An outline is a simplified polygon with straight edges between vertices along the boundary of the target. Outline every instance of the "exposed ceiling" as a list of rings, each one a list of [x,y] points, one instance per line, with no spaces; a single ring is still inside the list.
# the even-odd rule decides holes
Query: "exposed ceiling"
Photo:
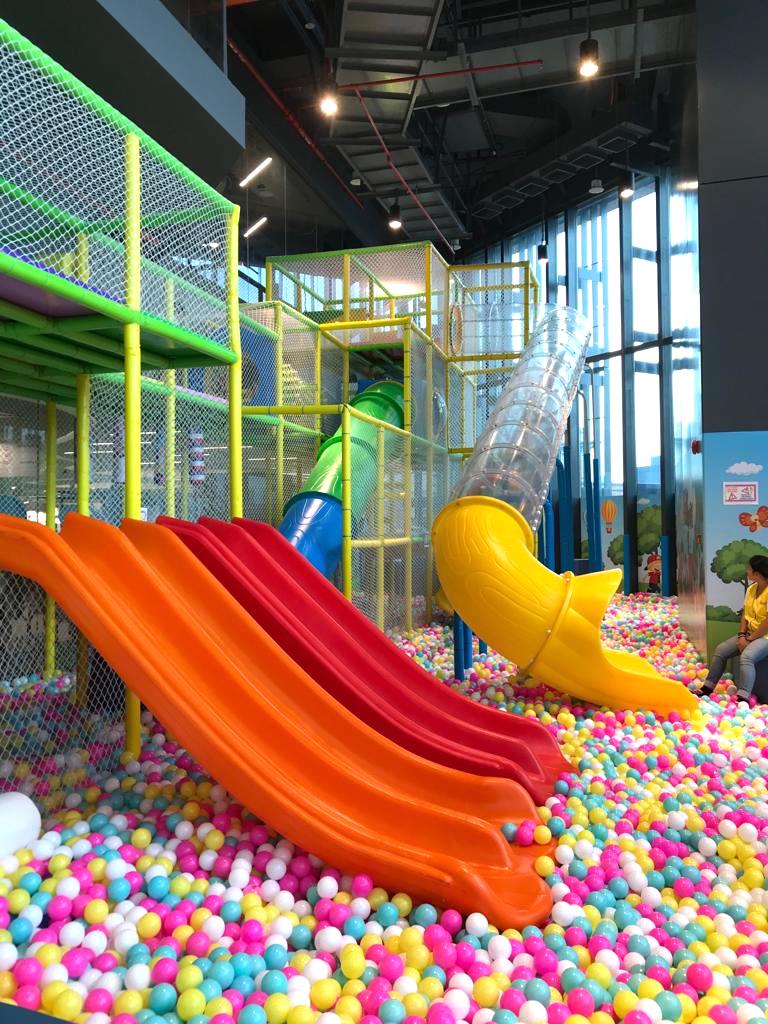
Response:
[[[282,238],[305,235],[308,248],[429,238],[447,254],[458,239],[466,246],[535,219],[585,192],[591,177],[601,177],[607,187],[626,168],[649,171],[668,158],[684,90],[694,62],[694,0],[436,0],[228,0],[229,74],[247,99],[249,142],[243,165],[254,166],[265,152],[276,152],[286,164],[287,198],[279,187],[283,172],[277,164],[251,187],[247,202],[282,220]],[[600,44],[600,72],[589,82],[578,74],[579,43],[589,34]],[[331,88],[338,98],[338,114],[329,121],[318,112],[318,98]],[[386,228],[387,210],[397,199],[404,230],[395,238]]]

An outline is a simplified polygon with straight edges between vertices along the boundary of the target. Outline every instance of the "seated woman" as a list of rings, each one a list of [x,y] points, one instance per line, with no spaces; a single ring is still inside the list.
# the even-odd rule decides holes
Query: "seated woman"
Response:
[[[724,671],[727,660],[739,654],[739,683],[737,693],[737,699],[747,700],[754,687],[757,663],[768,656],[768,556],[753,556],[749,561],[746,572],[750,585],[746,591],[744,607],[737,636],[728,639],[717,647],[705,681],[699,691],[699,695],[711,695]]]

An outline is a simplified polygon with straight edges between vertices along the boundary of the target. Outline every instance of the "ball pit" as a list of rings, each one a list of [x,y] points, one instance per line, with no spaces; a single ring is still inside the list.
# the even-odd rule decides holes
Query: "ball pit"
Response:
[[[63,796],[63,809],[51,808],[40,839],[0,861],[0,999],[66,1020],[100,1024],[487,1024],[662,1024],[762,1024],[768,1011],[768,832],[768,712],[730,699],[726,680],[691,721],[640,712],[613,712],[570,703],[543,687],[517,685],[506,662],[492,654],[477,661],[468,681],[460,684],[450,677],[451,651],[447,628],[433,627],[397,641],[424,666],[472,698],[510,713],[536,716],[556,735],[574,770],[560,778],[537,823],[504,827],[509,842],[557,841],[553,854],[536,859],[536,868],[553,890],[553,911],[548,925],[498,933],[486,916],[414,903],[407,894],[385,892],[367,875],[346,876],[279,836],[249,814],[147,715],[147,739],[137,761],[123,757],[118,771],[100,776],[82,751],[76,768],[53,788]],[[642,596],[613,602],[603,633],[606,644],[640,652],[661,670],[692,685],[705,671],[678,626],[675,602]],[[47,780],[43,761],[26,772],[34,788]]]

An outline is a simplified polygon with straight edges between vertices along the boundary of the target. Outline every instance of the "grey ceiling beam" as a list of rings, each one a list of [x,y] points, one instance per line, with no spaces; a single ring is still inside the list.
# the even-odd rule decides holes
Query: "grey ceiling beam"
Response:
[[[492,88],[479,95],[481,101],[506,96],[576,85],[583,86],[585,81],[569,70],[556,75],[542,76],[523,82],[518,79],[510,80],[508,86]],[[661,70],[687,66],[695,64],[695,53],[683,54],[642,62],[639,70],[640,74]],[[452,106],[459,106],[470,102],[465,92],[448,94],[425,94],[423,99],[417,103],[417,109],[426,109],[445,104]],[[599,79],[602,80],[636,74],[638,70],[634,60],[610,65],[601,65]]]
[[[349,59],[369,59],[387,61],[393,60],[408,61],[445,60],[449,55],[448,50],[440,50],[416,49],[412,50],[395,48],[384,44],[375,46],[347,46],[326,48],[325,53],[327,57],[344,60]],[[412,66],[406,73],[413,71]]]
[[[575,18],[566,20],[503,32],[466,40],[467,53],[476,53],[503,48],[528,45],[555,39],[587,35],[587,18]],[[677,18],[695,13],[695,0],[681,0],[679,2],[643,6],[643,19],[645,23]],[[606,14],[592,14],[590,21],[590,30],[593,35],[601,31],[614,29],[635,24],[635,11],[629,7],[625,10]]]

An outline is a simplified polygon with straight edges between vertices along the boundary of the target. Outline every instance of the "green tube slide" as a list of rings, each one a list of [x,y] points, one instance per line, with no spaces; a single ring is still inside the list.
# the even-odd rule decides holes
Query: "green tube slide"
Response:
[[[333,575],[341,556],[342,530],[341,498],[342,494],[342,437],[340,429],[320,447],[316,465],[309,475],[302,490],[287,503],[280,531],[318,570],[328,577]],[[353,417],[350,424],[353,519],[365,509],[376,483],[377,426]],[[403,385],[394,381],[382,381],[371,385],[352,399],[350,405],[362,413],[401,429],[404,423],[403,404]],[[388,456],[398,439],[391,431],[384,431],[384,455]]]

